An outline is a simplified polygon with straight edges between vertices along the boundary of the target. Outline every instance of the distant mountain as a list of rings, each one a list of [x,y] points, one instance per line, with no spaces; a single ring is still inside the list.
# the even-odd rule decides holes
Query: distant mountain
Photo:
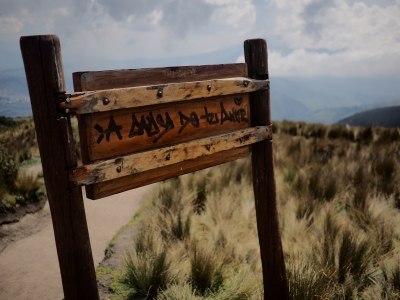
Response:
[[[340,124],[348,124],[354,126],[364,126],[373,125],[387,127],[400,127],[400,106],[391,106],[393,107],[388,107],[375,109],[357,113],[349,117],[343,119],[338,122]]]
[[[18,70],[10,70],[0,71],[0,116],[16,117],[17,116],[28,116],[32,114],[31,108],[29,100],[28,91],[24,70],[22,68]]]
[[[316,122],[321,123],[329,124],[333,124],[343,119],[351,116],[357,113],[375,109],[393,106],[397,106],[400,102],[400,99],[395,101],[382,102],[373,103],[368,105],[350,106],[346,106],[342,107],[326,108],[313,111]]]
[[[312,111],[306,107],[303,103],[297,100],[290,95],[290,91],[286,91],[281,89],[271,88],[271,105],[272,119],[277,121],[285,119],[295,121],[301,121],[314,122],[315,120],[314,116]]]
[[[20,69],[21,70],[14,70],[0,71],[0,116],[16,117],[17,116],[27,116],[32,114],[28,93],[24,70]],[[309,109],[301,102],[295,99],[289,85],[287,90],[280,88],[273,88],[271,91],[271,103],[273,120],[281,120],[285,119],[299,121],[306,121],[310,122],[314,121],[313,116],[313,112]],[[67,76],[68,72],[66,72],[67,85],[69,90],[73,90],[68,78],[72,76]]]
[[[387,78],[326,78],[278,77],[271,74],[271,107],[273,120],[284,120],[314,122],[332,124],[355,113],[379,107],[399,105],[399,98],[400,92],[399,77]],[[13,117],[31,115],[31,110],[24,70],[22,69],[0,71],[0,115]],[[125,62],[114,62],[114,68],[123,68],[130,67],[134,68],[175,65],[226,63],[230,61],[234,61],[239,54],[239,50],[233,48],[223,52],[171,59],[161,59]],[[65,66],[65,77],[68,90],[72,92],[71,71],[80,69],[73,66]]]

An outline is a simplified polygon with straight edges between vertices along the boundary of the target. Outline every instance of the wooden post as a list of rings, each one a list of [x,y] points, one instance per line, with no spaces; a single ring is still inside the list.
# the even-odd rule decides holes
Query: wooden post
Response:
[[[277,210],[274,172],[272,140],[266,140],[257,143],[252,146],[252,167],[253,185],[255,200],[256,213],[264,282],[264,299],[275,300],[283,300],[288,299],[288,289],[279,226]],[[260,39],[253,40],[246,40],[244,44],[245,60],[248,67],[248,77],[256,79],[269,79],[268,71],[267,50],[266,40]],[[270,94],[268,89],[250,94],[250,102],[251,126],[259,126],[271,124],[270,104]]]
[[[68,117],[59,114],[57,100],[58,96],[65,92],[65,85],[59,40],[57,36],[51,35],[33,36],[21,37],[20,43],[30,95],[34,119],[43,168],[43,175],[45,180],[48,199],[51,211],[53,225],[65,299],[99,299],[94,266],[84,208],[81,188],[71,185],[68,176],[68,170],[77,165],[70,121]]]

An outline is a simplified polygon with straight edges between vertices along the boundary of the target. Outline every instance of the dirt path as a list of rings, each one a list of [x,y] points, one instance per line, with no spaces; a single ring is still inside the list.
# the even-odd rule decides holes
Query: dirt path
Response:
[[[63,294],[51,220],[47,203],[42,211],[34,215],[29,215],[23,218],[18,224],[10,225],[9,230],[17,230],[16,241],[8,245],[0,254],[0,299],[63,299]],[[94,260],[96,267],[103,258],[105,250],[109,242],[119,228],[128,222],[143,202],[145,193],[149,191],[152,186],[148,186],[96,201],[85,200],[85,206]]]

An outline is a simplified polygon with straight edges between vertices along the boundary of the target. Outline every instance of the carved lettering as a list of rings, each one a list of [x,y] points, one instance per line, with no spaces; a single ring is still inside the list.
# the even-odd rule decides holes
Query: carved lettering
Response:
[[[109,142],[110,140],[110,136],[112,132],[116,132],[115,133],[120,141],[122,138],[121,131],[122,127],[121,125],[117,125],[115,121],[113,116],[110,116],[109,121],[108,127],[104,130],[103,127],[98,124],[97,123],[94,127],[100,134],[97,140],[97,143],[100,144],[100,142],[104,139],[104,135],[106,137],[106,141]]]
[[[158,125],[153,116],[152,112],[149,112],[147,116],[141,115],[140,120],[140,121],[137,119],[135,114],[132,114],[132,123],[131,128],[129,133],[129,137],[131,138],[135,136],[139,136],[144,134],[144,130],[145,131],[148,137],[154,136],[160,132],[160,129]]]
[[[180,111],[179,112],[180,122],[181,126],[178,133],[180,134],[190,123],[193,127],[198,128],[200,125],[199,119],[196,113],[197,112],[191,112],[189,117],[184,114]]]
[[[152,111],[141,113],[132,113],[128,118],[130,117],[130,128],[127,124],[125,131],[122,131],[122,125],[118,125],[113,115],[107,118],[108,124],[106,127],[104,123],[96,123],[93,129],[99,133],[96,142],[99,144],[104,141],[109,142],[112,134],[114,133],[120,141],[124,138],[134,138],[140,136],[146,136],[151,139],[152,143],[157,143],[166,133],[176,128],[177,134],[181,134],[184,130],[190,126],[196,129],[208,125],[215,126],[219,126],[223,125],[227,122],[237,123],[248,122],[247,109],[242,107],[243,101],[242,97],[238,96],[233,98],[229,104],[225,101],[220,101],[219,104],[214,102],[210,105],[205,105],[192,110],[183,110],[176,113],[167,109]],[[120,120],[119,123],[125,124],[127,123]]]
[[[237,109],[233,108],[227,112],[222,102],[220,102],[221,115],[220,119],[220,123],[221,125],[226,121],[237,122],[235,123],[247,122],[248,120],[247,115],[246,117],[246,112],[243,108]]]
[[[201,119],[205,119],[206,120],[208,124],[212,125],[213,124],[218,124],[219,122],[218,113],[208,112],[208,108],[205,106],[204,108],[205,114],[200,117]]]
[[[157,114],[156,119],[157,124],[164,129],[157,137],[154,141],[155,144],[165,133],[166,133],[174,128],[174,124],[168,112],[166,112],[165,115],[165,120],[161,114]]]

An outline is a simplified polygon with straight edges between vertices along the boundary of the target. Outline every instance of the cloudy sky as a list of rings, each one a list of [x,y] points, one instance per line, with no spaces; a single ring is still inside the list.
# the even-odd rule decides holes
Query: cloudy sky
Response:
[[[261,37],[267,39],[269,50],[270,73],[275,76],[314,77],[324,76],[347,77],[400,76],[400,0],[367,0],[363,1],[339,0],[145,0],[0,0],[0,70],[22,67],[19,48],[19,36],[24,35],[55,33],[61,38],[64,63],[68,69],[101,69],[118,67],[136,67],[142,62],[156,61],[159,65],[177,64],[181,61],[186,65],[191,57],[196,57],[196,63],[234,62],[243,60],[242,44],[245,39]]]

